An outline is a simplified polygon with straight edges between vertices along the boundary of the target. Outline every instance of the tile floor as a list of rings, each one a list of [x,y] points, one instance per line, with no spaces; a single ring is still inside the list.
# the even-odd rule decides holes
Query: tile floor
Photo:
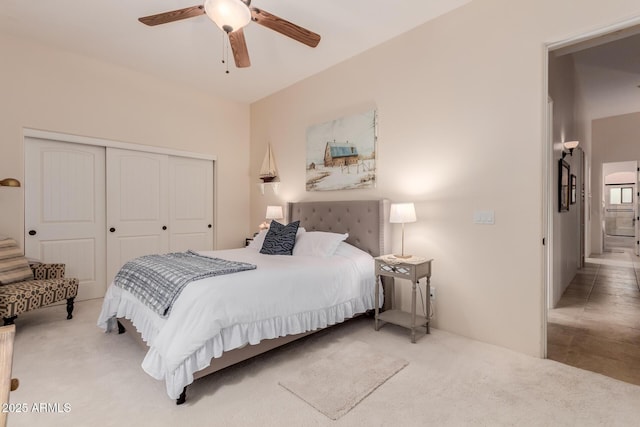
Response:
[[[614,251],[595,258],[588,258],[584,268],[580,270],[565,291],[556,308],[548,311],[548,358],[556,361],[601,374],[634,384],[640,385],[640,289],[638,279],[640,272],[640,260],[627,249]]]

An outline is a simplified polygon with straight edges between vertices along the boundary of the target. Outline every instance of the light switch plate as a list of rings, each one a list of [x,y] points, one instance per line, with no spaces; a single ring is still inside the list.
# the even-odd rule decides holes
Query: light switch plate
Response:
[[[495,215],[493,210],[474,210],[473,220],[475,224],[479,224],[492,225],[495,223]]]

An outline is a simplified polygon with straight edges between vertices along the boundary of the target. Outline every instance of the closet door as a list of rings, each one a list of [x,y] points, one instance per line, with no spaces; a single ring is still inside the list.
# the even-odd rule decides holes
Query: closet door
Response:
[[[213,161],[170,156],[169,161],[169,182],[170,252],[176,252],[190,250],[213,250]]]
[[[78,300],[103,297],[106,289],[105,270],[105,148],[33,138],[25,138],[25,255],[48,263],[66,263],[66,276],[79,278]]]
[[[150,254],[165,253],[169,251],[168,160],[168,156],[157,154],[111,148],[107,148],[107,223],[107,280],[111,282],[122,265],[132,258]]]

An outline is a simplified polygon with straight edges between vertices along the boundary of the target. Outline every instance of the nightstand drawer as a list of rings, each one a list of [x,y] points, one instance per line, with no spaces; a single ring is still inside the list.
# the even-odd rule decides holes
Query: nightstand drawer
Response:
[[[399,266],[387,264],[382,262],[378,263],[378,268],[381,273],[383,272],[392,274],[398,277],[407,276],[411,276],[413,273],[413,266],[397,265]]]
[[[375,264],[376,275],[379,275],[406,279],[412,281],[422,277],[426,277],[431,275],[431,260],[417,264],[402,263],[401,261],[396,264],[385,261],[380,259],[376,259]]]

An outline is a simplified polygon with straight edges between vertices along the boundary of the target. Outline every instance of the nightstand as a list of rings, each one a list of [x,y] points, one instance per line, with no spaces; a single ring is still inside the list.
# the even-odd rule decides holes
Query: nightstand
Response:
[[[249,244],[253,241],[253,237],[247,237],[249,238],[245,238],[245,247],[249,246]]]
[[[426,334],[430,333],[429,325],[430,309],[429,303],[431,268],[432,259],[423,258],[414,256],[410,258],[397,258],[392,255],[385,255],[375,258],[376,287],[375,294],[375,331],[379,330],[380,322],[385,322],[394,324],[408,328],[411,332],[411,342],[415,344],[416,340],[415,332],[417,328],[421,326],[426,327]],[[394,307],[383,312],[379,312],[379,299],[381,276],[385,277],[406,279],[412,282],[412,290],[411,313],[405,312]],[[426,277],[426,292],[425,299],[426,317],[421,315],[416,315],[416,289],[419,284],[419,280]]]

